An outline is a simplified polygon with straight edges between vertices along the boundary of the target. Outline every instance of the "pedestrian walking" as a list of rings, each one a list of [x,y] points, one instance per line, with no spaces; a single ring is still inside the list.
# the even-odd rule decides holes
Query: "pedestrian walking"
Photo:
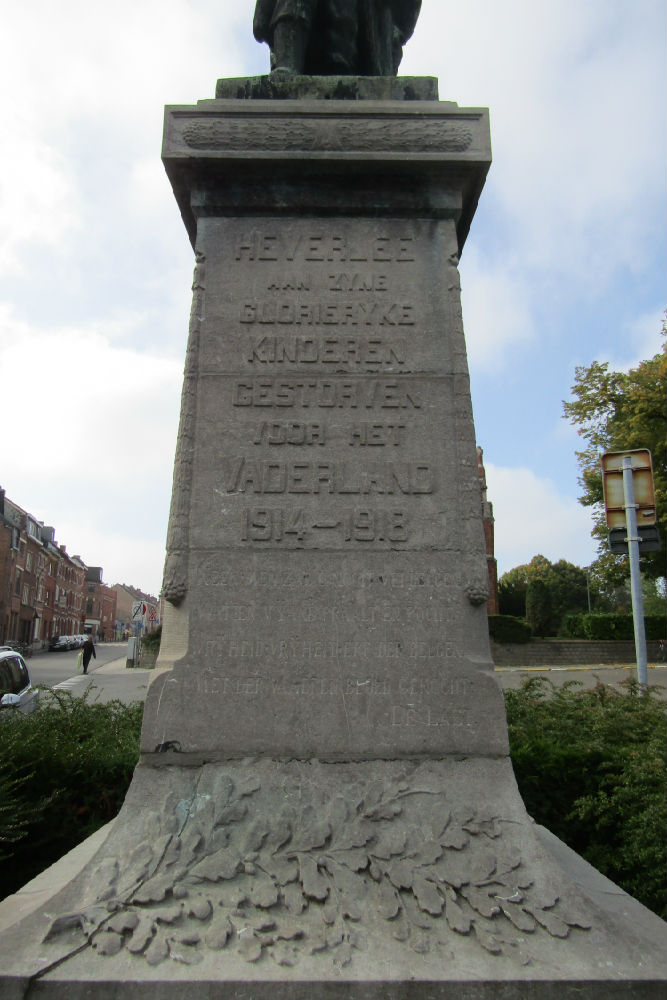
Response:
[[[89,634],[82,648],[83,656],[83,673],[87,674],[88,667],[91,657],[96,658],[96,654],[92,635]]]

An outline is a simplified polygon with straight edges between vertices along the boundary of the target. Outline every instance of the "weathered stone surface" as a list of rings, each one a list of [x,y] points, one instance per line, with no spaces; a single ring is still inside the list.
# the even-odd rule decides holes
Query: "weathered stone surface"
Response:
[[[333,100],[438,101],[438,82],[436,77],[355,76],[324,76],[271,74],[257,77],[227,78],[217,80],[215,99]]]
[[[40,996],[109,997],[125,983],[140,997],[176,996],[207,989],[215,996],[235,998],[241,988],[255,996],[291,996],[307,982],[311,996],[404,997],[418,985],[432,997],[549,997],[556,977],[563,997],[658,997],[664,978],[664,924],[607,882],[597,893],[599,877],[584,877],[585,893],[567,877],[537,837],[515,792],[508,760],[367,761],[355,763],[279,762],[265,758],[196,768],[140,766],[122,812],[107,841],[77,881],[27,921],[11,929],[3,941],[3,984],[14,981],[17,997],[31,975]],[[28,940],[37,942],[27,960]],[[612,910],[606,898],[620,900]]]
[[[210,758],[256,753],[334,756],[430,753],[506,753],[506,735],[500,693],[491,675],[485,613],[473,596],[484,582],[485,564],[464,345],[458,310],[457,240],[453,221],[343,219],[339,220],[204,218],[198,224],[196,293],[201,317],[186,380],[195,379],[183,406],[196,398],[196,447],[181,467],[188,480],[190,641],[187,657],[151,691],[142,744],[148,754],[166,745]]]

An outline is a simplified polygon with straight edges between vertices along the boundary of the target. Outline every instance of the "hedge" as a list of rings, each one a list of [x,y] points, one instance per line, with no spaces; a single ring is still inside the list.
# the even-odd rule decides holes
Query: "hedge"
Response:
[[[531,630],[529,625],[523,620],[515,617],[503,615],[490,615],[488,619],[489,627],[489,634],[492,639],[499,643],[528,643],[531,637]]]
[[[593,640],[630,640],[634,638],[634,620],[631,614],[605,613],[567,614],[563,624],[563,630],[569,637]],[[662,615],[651,615],[645,617],[645,630],[647,640],[658,640],[666,637],[667,625],[667,618]]]

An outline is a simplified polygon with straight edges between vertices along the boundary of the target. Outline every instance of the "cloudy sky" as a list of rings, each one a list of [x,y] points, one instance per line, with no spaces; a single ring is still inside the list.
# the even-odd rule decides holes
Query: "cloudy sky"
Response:
[[[190,104],[213,95],[216,78],[266,73],[269,51],[251,38],[253,0],[119,0],[112,5],[79,0],[35,0],[4,6],[0,53],[2,159],[0,169],[0,351],[1,389],[0,484],[14,501],[56,529],[57,540],[92,565],[102,565],[106,582],[127,582],[156,593],[160,587],[189,305],[193,255],[160,160],[163,104]],[[478,442],[484,447],[500,573],[541,553],[585,565],[594,557],[589,515],[577,502],[576,435],[560,414],[577,366],[605,359],[622,370],[656,353],[665,304],[665,0],[423,0],[423,11],[400,72],[438,76],[441,99],[490,108],[494,161],[461,262],[464,313]]]

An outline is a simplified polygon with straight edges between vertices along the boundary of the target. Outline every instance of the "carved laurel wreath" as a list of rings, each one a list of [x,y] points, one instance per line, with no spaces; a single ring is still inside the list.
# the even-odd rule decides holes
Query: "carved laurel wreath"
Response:
[[[286,781],[281,791],[285,805],[273,815],[259,814],[254,799],[260,784],[248,778],[234,781],[226,772],[216,777],[208,795],[194,794],[190,801],[171,802],[155,838],[140,845],[122,865],[110,857],[99,867],[100,890],[94,903],[84,911],[59,917],[52,923],[47,939],[77,927],[99,955],[115,955],[123,949],[155,966],[168,958],[186,964],[200,963],[205,950],[235,949],[250,963],[270,958],[280,966],[294,966],[303,955],[329,954],[335,964],[346,967],[366,945],[365,926],[379,921],[394,940],[423,955],[455,934],[472,936],[491,955],[504,953],[526,964],[525,935],[546,933],[559,938],[567,937],[572,927],[589,928],[588,920],[551,894],[538,891],[523,867],[519,853],[503,837],[504,820],[474,809],[448,810],[442,791],[414,786],[404,779],[354,784],[328,801],[317,788],[302,789]]]
[[[188,122],[183,129],[183,140],[190,147],[196,149],[260,150],[289,151],[350,149],[384,151],[436,151],[463,152],[472,144],[473,134],[468,124],[458,122],[422,121],[415,123],[404,121],[394,128],[388,128],[386,121],[365,121],[357,123],[327,119],[320,122],[310,122],[281,120],[274,124],[214,120]]]

